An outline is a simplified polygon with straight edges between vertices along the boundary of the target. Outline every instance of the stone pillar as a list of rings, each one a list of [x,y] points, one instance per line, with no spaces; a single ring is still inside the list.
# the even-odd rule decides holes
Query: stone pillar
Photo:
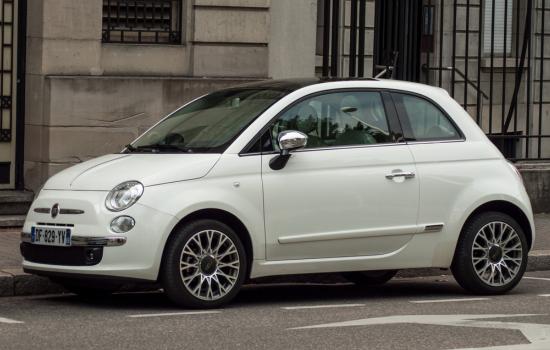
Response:
[[[311,77],[315,75],[315,60],[316,38],[317,14],[317,0],[271,0],[270,15],[271,17],[269,51],[269,76],[275,79],[303,77]]]

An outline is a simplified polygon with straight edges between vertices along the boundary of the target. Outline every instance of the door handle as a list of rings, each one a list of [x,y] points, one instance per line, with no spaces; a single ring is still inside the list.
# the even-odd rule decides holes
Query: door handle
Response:
[[[405,177],[406,179],[413,178],[415,177],[415,173],[411,172],[400,172],[398,173],[393,173],[387,174],[385,175],[387,179],[392,179],[398,177]]]

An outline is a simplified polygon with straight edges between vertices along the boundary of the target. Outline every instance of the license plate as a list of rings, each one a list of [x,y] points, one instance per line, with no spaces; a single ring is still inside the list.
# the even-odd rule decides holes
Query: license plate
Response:
[[[71,246],[71,229],[64,228],[44,227],[31,227],[31,243],[34,244],[56,246]]]

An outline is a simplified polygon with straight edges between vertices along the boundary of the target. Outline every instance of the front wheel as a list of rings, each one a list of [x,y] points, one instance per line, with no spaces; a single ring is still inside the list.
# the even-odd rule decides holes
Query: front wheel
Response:
[[[205,309],[221,307],[235,297],[243,283],[246,271],[246,257],[243,245],[235,232],[225,224],[214,220],[197,220],[184,226],[168,241],[162,263],[161,278],[165,293],[173,302],[184,307]]]
[[[461,232],[451,267],[452,273],[459,284],[465,289],[475,294],[490,295],[503,294],[513,289],[520,281],[526,269],[528,256],[528,248],[524,232],[516,221],[508,215],[497,212],[487,212],[479,214],[468,221]]]
[[[347,272],[341,273],[342,277],[343,277],[350,282],[354,283],[359,286],[372,285],[370,286],[384,284],[390,280],[397,274],[398,270],[380,270],[378,271],[365,271]]]

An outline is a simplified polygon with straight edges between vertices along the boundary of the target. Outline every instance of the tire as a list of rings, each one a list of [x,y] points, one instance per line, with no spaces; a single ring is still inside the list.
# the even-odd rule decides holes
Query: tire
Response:
[[[453,274],[459,285],[471,293],[483,295],[497,295],[506,293],[514,288],[520,281],[527,267],[528,251],[527,241],[524,232],[516,221],[508,215],[497,212],[485,212],[477,215],[466,222],[458,240],[451,268]]]
[[[82,296],[92,297],[93,296],[99,297],[102,296],[106,296],[111,294],[119,290],[121,286],[112,287],[106,288],[98,288],[90,287],[75,285],[64,285],[65,288],[72,293]]]
[[[220,222],[210,219],[193,221],[180,228],[169,240],[166,245],[161,267],[161,282],[167,296],[175,303],[183,307],[201,309],[218,308],[232,300],[238,293],[243,283],[246,273],[246,254],[242,243],[236,233],[230,227]]]
[[[393,278],[397,274],[398,270],[381,270],[377,271],[367,271],[347,272],[341,273],[342,277],[343,277],[350,282],[354,283],[360,286],[371,286],[384,284]]]

